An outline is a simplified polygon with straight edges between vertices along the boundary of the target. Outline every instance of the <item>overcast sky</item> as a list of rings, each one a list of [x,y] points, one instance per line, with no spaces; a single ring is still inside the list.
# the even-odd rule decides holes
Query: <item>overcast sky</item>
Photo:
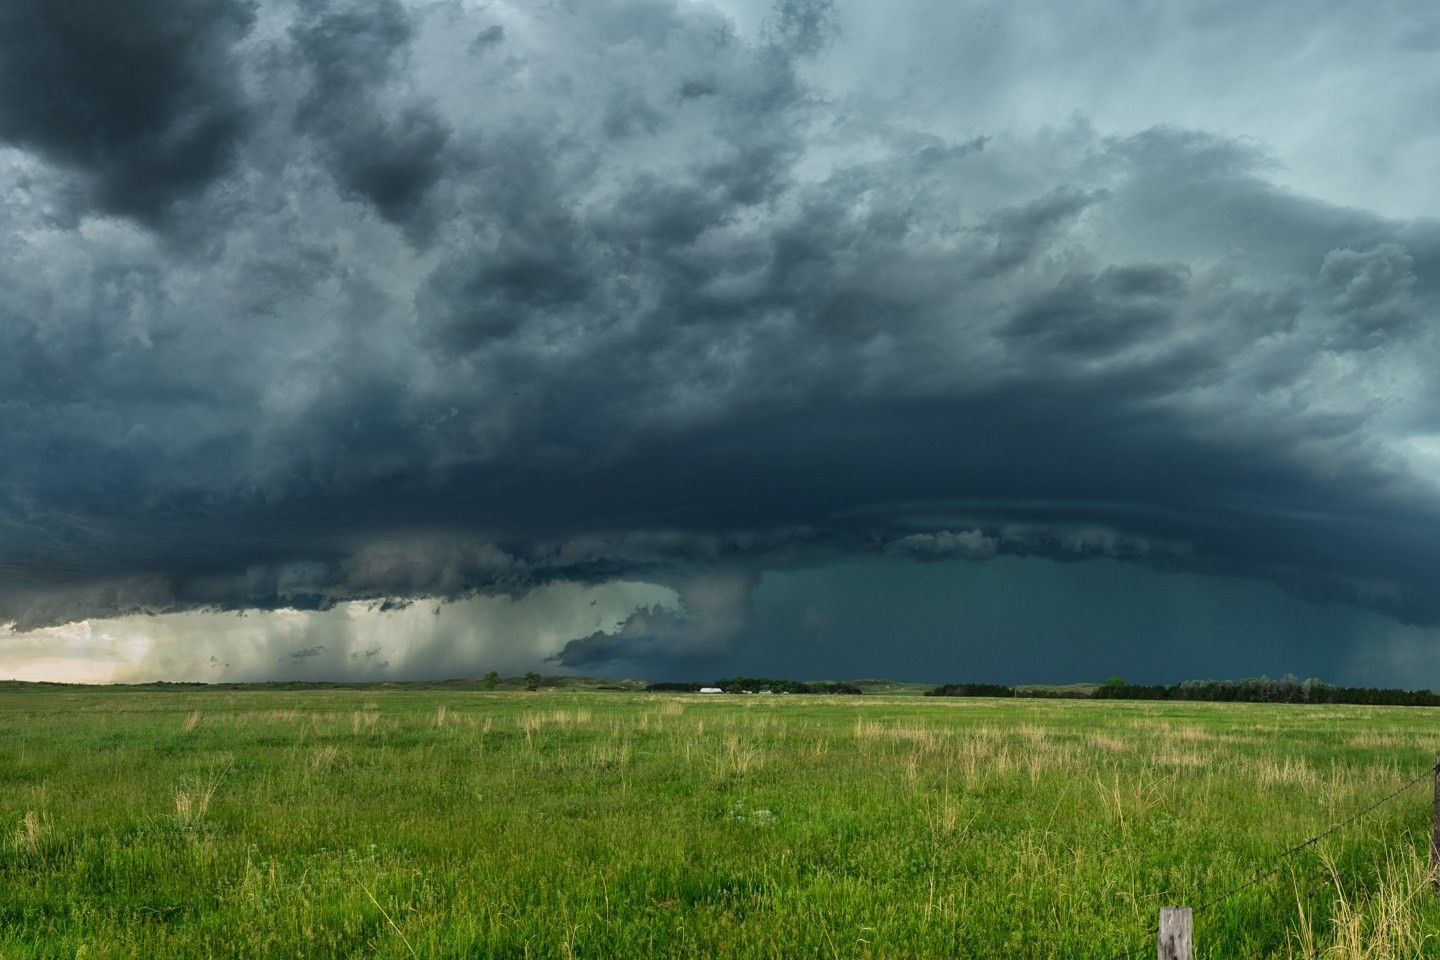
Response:
[[[1422,2],[1128,2],[512,0],[8,0],[0,20],[0,677],[94,680],[469,676],[491,669],[707,679],[729,673],[1017,682],[1301,673],[1341,682],[1440,687],[1440,53],[1440,8]]]

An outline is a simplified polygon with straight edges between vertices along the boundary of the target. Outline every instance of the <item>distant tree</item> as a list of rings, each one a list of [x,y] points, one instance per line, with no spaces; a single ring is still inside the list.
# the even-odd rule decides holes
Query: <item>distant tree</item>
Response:
[[[530,671],[525,674],[524,678],[527,691],[533,692],[537,690],[543,678],[536,671]]]
[[[484,676],[482,683],[484,690],[494,690],[498,684],[499,680],[499,676],[497,671],[492,670]]]
[[[998,684],[978,683],[945,684],[926,692],[926,696],[973,697],[1010,697],[1015,695],[1015,691],[1011,687]]]
[[[738,677],[718,680],[713,684],[727,693],[819,694],[859,694],[864,693],[861,688],[851,683],[831,681],[825,681],[810,683],[781,678]]]
[[[839,681],[824,681],[805,684],[806,692],[814,694],[830,694],[863,695],[863,689],[854,683]]]

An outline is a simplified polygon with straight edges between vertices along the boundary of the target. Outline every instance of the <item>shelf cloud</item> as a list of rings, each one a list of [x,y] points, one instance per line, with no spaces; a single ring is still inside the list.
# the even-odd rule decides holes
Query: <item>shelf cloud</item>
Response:
[[[1248,580],[1419,626],[1440,624],[1440,344],[1440,193],[1420,183],[1403,211],[1396,186],[1440,128],[1417,104],[1432,81],[1440,17],[1414,8],[1393,24],[1350,3],[1305,26],[1273,3],[1218,11],[1211,21],[1092,2],[1045,14],[1029,5],[898,3],[893,35],[871,29],[872,10],[823,0],[782,0],[772,6],[640,0],[577,4],[290,0],[88,4],[24,0],[0,14],[0,622],[19,632],[85,620],[211,610],[329,610],[348,603],[525,595],[550,583],[652,582],[676,593],[674,607],[644,607],[550,652],[563,667],[700,663],[749,629],[751,596],[765,574],[849,562],[1118,561],[1137,570]],[[1330,82],[1340,70],[1395,84],[1394,59],[1415,65],[1414,85],[1368,106]],[[1301,80],[1282,84],[1256,53],[1263,40],[1292,47]],[[1334,93],[1325,110],[1356,123],[1300,122],[1301,87]],[[1166,54],[1197,94],[1169,98],[1155,71]],[[271,660],[319,661],[342,648],[304,639]],[[1262,84],[1248,101],[1219,79],[1231,68]],[[1310,163],[1328,136],[1334,164]]]

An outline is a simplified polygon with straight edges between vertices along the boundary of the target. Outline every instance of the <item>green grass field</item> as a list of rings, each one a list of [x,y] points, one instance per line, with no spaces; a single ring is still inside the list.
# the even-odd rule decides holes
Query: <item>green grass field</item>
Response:
[[[483,692],[459,689],[265,691],[52,689],[9,686],[0,696],[0,958],[43,957],[1112,957],[1127,950],[1154,957],[1150,931],[1163,904],[1197,905],[1249,879],[1284,850],[1375,801],[1433,763],[1440,744],[1440,713],[1426,709],[882,697],[688,696],[606,691]],[[1196,916],[1199,957],[1440,957],[1440,898],[1425,885],[1433,803],[1427,781],[1293,859],[1284,873]]]

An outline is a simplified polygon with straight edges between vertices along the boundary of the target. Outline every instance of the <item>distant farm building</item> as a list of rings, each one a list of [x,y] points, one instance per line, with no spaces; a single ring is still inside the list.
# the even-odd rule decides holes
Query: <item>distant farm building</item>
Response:
[[[722,689],[718,687],[701,687],[698,692],[702,694],[719,694],[724,693]]]

